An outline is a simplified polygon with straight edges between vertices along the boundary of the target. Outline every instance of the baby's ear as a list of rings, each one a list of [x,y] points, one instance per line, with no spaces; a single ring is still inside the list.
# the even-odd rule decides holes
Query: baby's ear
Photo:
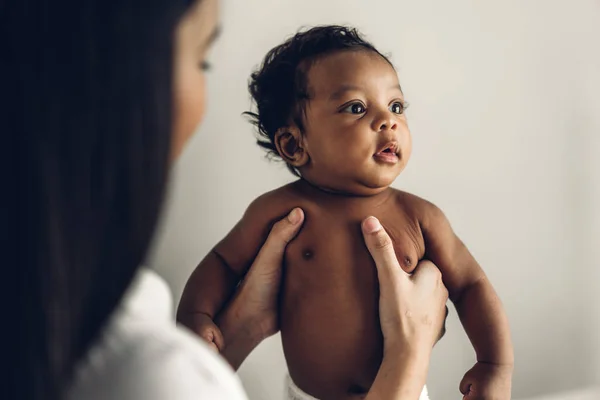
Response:
[[[300,131],[297,127],[282,127],[274,134],[274,142],[280,156],[289,164],[297,168],[304,166],[309,161],[310,157],[303,143],[303,137]]]

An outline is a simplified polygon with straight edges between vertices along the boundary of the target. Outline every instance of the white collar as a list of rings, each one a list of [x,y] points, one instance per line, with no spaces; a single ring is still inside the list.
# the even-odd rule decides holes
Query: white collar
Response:
[[[170,289],[164,279],[158,275],[155,271],[147,268],[141,268],[123,298],[115,317],[122,317],[133,318],[139,320],[150,321],[154,320],[162,322],[173,319],[173,301]]]

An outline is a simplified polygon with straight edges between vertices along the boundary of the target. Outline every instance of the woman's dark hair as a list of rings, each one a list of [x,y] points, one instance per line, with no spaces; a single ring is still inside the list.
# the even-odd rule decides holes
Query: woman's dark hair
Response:
[[[304,31],[300,31],[292,37],[268,52],[259,69],[252,73],[249,83],[249,90],[256,105],[256,112],[244,112],[258,129],[257,144],[267,150],[267,155],[280,160],[274,141],[276,131],[292,122],[302,131],[304,130],[303,119],[306,101],[310,99],[307,75],[312,64],[321,57],[342,51],[357,50],[364,50],[374,52],[378,54],[391,64],[390,60],[367,41],[362,36],[355,28],[335,25],[328,25],[314,27]],[[296,176],[300,176],[298,171],[292,165],[287,164],[288,169]]]
[[[12,299],[5,315],[8,357],[3,357],[2,363],[10,368],[0,390],[2,399],[60,399],[71,378],[75,366],[95,340],[119,302],[146,253],[159,213],[167,176],[170,150],[174,37],[176,26],[191,4],[185,0],[118,1],[82,0],[70,2],[7,0],[0,2],[0,105],[4,160],[8,160],[9,204],[3,211],[3,241],[6,245],[4,294]]]

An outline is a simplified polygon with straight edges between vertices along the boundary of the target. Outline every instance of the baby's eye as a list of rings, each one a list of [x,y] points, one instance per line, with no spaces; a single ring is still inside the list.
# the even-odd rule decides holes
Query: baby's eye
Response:
[[[405,110],[406,108],[405,104],[404,104],[400,102],[394,102],[390,107],[389,109],[394,113],[398,114],[402,114]]]
[[[365,112],[366,108],[360,103],[354,103],[344,108],[342,111],[354,114],[361,114]]]

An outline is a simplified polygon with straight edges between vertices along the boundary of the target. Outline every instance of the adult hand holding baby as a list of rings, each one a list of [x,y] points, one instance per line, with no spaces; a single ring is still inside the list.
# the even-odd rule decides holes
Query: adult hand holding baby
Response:
[[[220,349],[224,358],[236,369],[240,366],[243,361],[256,345],[279,330],[278,301],[282,272],[282,264],[287,244],[297,235],[304,219],[304,214],[301,208],[295,208],[284,218],[274,224],[268,237],[238,288],[234,296],[223,312],[218,317],[216,323],[220,327],[224,340],[224,346]]]
[[[362,228],[366,244],[376,264],[380,290],[380,300],[379,304],[381,329],[384,337],[384,353],[382,365],[366,399],[388,399],[393,398],[418,399],[425,384],[431,351],[441,332],[447,311],[445,305],[448,298],[448,292],[442,282],[441,273],[435,265],[428,261],[420,262],[411,276],[405,273],[400,266],[396,257],[391,239],[376,218],[370,217],[363,222]]]

